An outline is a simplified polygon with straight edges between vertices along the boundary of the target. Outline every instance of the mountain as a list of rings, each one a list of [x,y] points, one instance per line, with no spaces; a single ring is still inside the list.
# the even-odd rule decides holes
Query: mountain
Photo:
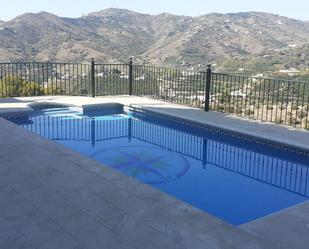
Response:
[[[148,15],[122,9],[107,9],[78,18],[65,18],[44,12],[34,14],[30,13],[19,16],[8,22],[0,23],[0,57],[2,61],[36,60],[40,61],[49,60],[55,61],[78,62],[88,61],[94,57],[96,61],[107,62],[125,62],[130,57],[134,56],[136,62],[163,66],[192,67],[203,69],[208,63],[215,64],[218,70],[223,69],[239,70],[248,65],[253,68],[267,65],[272,68],[308,67],[309,49],[309,23],[272,14],[259,12],[234,13],[226,14],[213,13],[197,17],[179,16],[170,14]]]

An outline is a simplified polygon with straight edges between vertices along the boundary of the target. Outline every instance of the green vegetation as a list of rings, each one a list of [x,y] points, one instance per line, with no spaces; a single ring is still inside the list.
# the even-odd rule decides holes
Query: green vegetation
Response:
[[[282,65],[280,61],[275,59],[261,58],[248,58],[246,59],[230,59],[225,61],[221,64],[220,65],[225,73],[228,73],[241,75],[252,76],[258,74],[262,74],[266,76],[270,76],[276,72],[278,72],[278,67],[279,69]]]
[[[10,76],[12,75],[8,76],[4,79],[0,80],[0,96],[4,97],[13,96],[32,96],[43,95],[44,93],[44,89],[37,83],[28,81],[20,78],[16,76]]]
[[[179,63],[178,58],[175,56],[169,56],[171,57],[167,57],[164,61],[166,64],[173,65],[178,65]]]
[[[49,95],[63,94],[63,90],[59,87],[53,86],[53,85],[45,87],[41,84],[32,81],[28,81],[17,76],[10,75],[0,80],[0,96],[3,97],[9,97],[30,96],[39,96],[48,94]]]

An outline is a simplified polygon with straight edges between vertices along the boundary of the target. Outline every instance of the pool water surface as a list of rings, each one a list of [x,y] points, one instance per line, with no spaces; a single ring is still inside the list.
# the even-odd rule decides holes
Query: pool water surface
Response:
[[[154,117],[136,112],[116,114],[93,113],[86,115],[68,108],[56,108],[39,111],[26,118],[16,118],[12,121],[22,126],[26,129],[68,147],[105,165],[174,196],[179,199],[218,217],[232,224],[239,225],[306,201],[309,195],[309,172],[308,168],[309,164],[308,156],[287,151],[283,151],[216,132]]]

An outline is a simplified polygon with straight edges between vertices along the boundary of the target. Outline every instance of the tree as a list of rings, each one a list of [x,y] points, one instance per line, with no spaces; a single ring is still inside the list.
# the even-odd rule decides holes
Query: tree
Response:
[[[4,97],[17,96],[32,96],[43,95],[44,93],[44,89],[37,83],[28,81],[24,79],[11,75],[9,75],[4,78],[0,80],[0,96]]]

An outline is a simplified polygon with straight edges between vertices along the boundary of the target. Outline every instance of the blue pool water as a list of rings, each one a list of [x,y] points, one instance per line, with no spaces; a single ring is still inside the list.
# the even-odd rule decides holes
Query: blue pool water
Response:
[[[64,145],[99,162],[153,186],[228,222],[237,225],[245,223],[302,202],[308,199],[309,193],[309,163],[308,156],[299,155],[292,152],[277,150],[265,145],[248,141],[201,128],[194,128],[185,124],[161,118],[133,112],[129,114],[111,114],[107,115],[95,113],[87,116],[67,108],[46,109],[26,118],[15,119],[14,122],[33,132]]]

